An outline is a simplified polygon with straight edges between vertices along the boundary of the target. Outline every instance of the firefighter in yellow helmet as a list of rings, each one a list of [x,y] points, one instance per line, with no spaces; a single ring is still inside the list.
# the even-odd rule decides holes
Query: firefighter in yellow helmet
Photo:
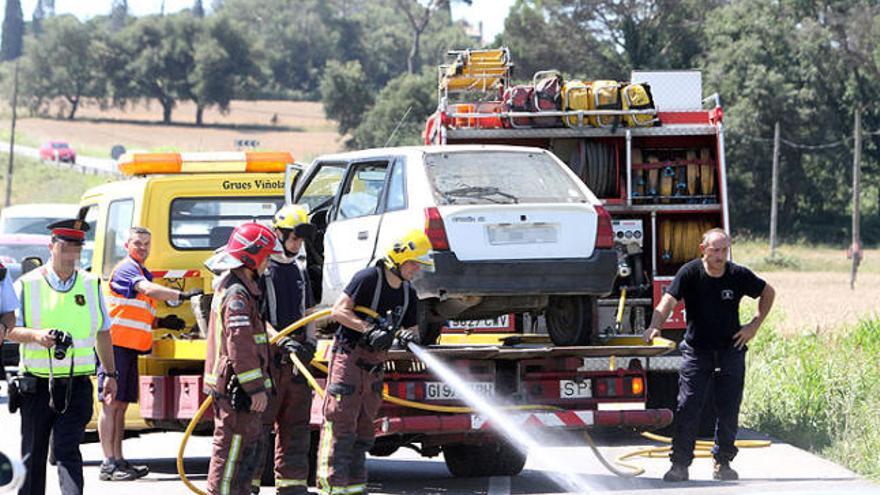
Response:
[[[276,395],[263,416],[264,423],[274,431],[274,473],[276,492],[280,495],[307,495],[308,464],[310,441],[309,423],[313,392],[305,379],[293,365],[288,355],[293,353],[306,367],[314,356],[316,345],[315,325],[311,324],[283,338],[270,351],[270,366]],[[306,210],[298,205],[287,205],[278,210],[271,224],[284,252],[271,255],[268,270],[262,280],[264,292],[262,315],[269,324],[267,331],[271,339],[280,331],[310,313],[314,302],[301,251],[304,241],[312,239],[316,232],[315,226],[309,223]],[[256,469],[253,486],[258,489],[262,469]]]
[[[433,270],[431,243],[423,231],[413,230],[395,241],[388,249],[380,262],[356,273],[333,306],[333,317],[341,325],[333,343],[326,394],[323,405],[324,419],[318,453],[317,480],[321,494],[365,494],[367,475],[364,456],[374,443],[373,421],[382,401],[383,367],[387,352],[396,338],[399,344],[405,346],[418,340],[417,321],[417,295],[410,282],[421,269]],[[355,305],[369,307],[382,316],[373,320],[362,317],[354,312]]]

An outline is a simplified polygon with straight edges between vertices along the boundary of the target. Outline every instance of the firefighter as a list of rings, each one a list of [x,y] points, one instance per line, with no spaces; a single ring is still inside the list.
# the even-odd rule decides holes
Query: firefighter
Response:
[[[128,481],[146,476],[149,472],[148,467],[130,464],[122,455],[125,414],[129,404],[138,402],[139,391],[138,355],[147,353],[152,349],[154,327],[180,331],[184,328],[184,321],[172,314],[161,318],[155,318],[156,301],[178,301],[187,300],[203,292],[199,289],[182,291],[155,284],[151,273],[144,265],[151,248],[151,233],[147,228],[135,226],[130,229],[124,246],[128,254],[115,266],[105,289],[105,298],[112,321],[110,331],[113,344],[114,359],[118,373],[116,395],[110,403],[102,406],[99,416],[99,437],[105,457],[99,471],[99,479],[106,481]],[[98,391],[102,392],[105,375],[103,367],[98,367]]]
[[[261,291],[258,285],[258,276],[268,268],[270,255],[283,253],[278,241],[271,229],[255,222],[248,222],[234,229],[226,245],[206,262],[206,266],[219,275],[215,282],[215,291],[208,328],[205,368],[205,391],[213,397],[214,429],[213,450],[208,473],[208,495],[249,494],[254,473],[265,455],[267,432],[263,427],[262,414],[268,406],[273,385],[270,375],[268,339],[260,312]]]
[[[84,487],[82,456],[79,447],[84,438],[85,428],[93,413],[93,389],[90,377],[96,371],[96,351],[106,375],[102,398],[106,404],[114,397],[116,390],[116,372],[110,334],[110,323],[100,291],[100,279],[77,267],[89,226],[84,221],[73,219],[51,223],[50,259],[45,265],[20,277],[14,285],[21,301],[18,326],[9,331],[8,339],[21,342],[21,375],[17,379],[21,412],[21,453],[27,468],[26,479],[18,494],[45,494],[46,464],[50,439],[57,464],[60,494],[82,494]]]
[[[276,394],[263,419],[275,431],[274,452],[275,485],[278,495],[306,495],[308,483],[310,436],[309,424],[312,400],[312,391],[306,380],[293,365],[288,356],[292,352],[306,366],[314,357],[316,342],[314,325],[310,324],[305,328],[283,338],[271,350],[272,376]],[[284,253],[271,255],[268,271],[263,279],[265,284],[264,317],[269,323],[267,330],[271,340],[277,333],[308,314],[314,305],[307,275],[298,256],[305,239],[312,239],[316,231],[315,225],[309,224],[306,210],[297,204],[280,208],[272,223]],[[256,471],[254,486],[257,491],[262,467]]]
[[[672,466],[663,479],[670,482],[687,481],[688,469],[692,461],[706,391],[710,384],[714,389],[714,405],[717,416],[715,434],[713,478],[717,480],[737,480],[739,475],[729,465],[737,453],[735,442],[738,426],[738,417],[744,386],[746,344],[751,340],[771,309],[775,295],[773,288],[747,268],[728,261],[730,238],[723,229],[712,229],[704,234],[700,247],[703,256],[687,263],[679,270],[653,313],[651,322],[643,337],[648,341],[659,336],[662,325],[680,300],[685,299],[687,329],[680,347],[683,360],[679,372],[679,392],[674,424],[671,458]],[[759,299],[757,315],[746,325],[741,325],[739,319],[739,304],[743,295]]]
[[[363,269],[355,274],[333,306],[332,316],[340,325],[333,342],[326,395],[323,404],[324,423],[322,427],[318,454],[317,481],[321,494],[365,494],[367,475],[365,458],[374,441],[374,418],[382,402],[383,366],[387,350],[392,346],[396,328],[405,328],[396,336],[403,346],[417,341],[417,295],[410,283],[422,267],[432,270],[431,243],[423,231],[413,230],[393,243],[376,266]],[[355,306],[369,307],[381,317],[371,320],[354,313]]]

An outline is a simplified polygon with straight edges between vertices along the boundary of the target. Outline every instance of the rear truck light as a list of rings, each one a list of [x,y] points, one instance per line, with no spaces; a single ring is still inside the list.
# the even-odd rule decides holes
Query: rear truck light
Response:
[[[449,250],[449,244],[445,229],[444,223],[439,211],[436,207],[427,207],[425,211],[426,220],[425,225],[425,232],[431,243],[432,249],[436,251]],[[610,228],[610,219],[609,226]]]
[[[597,234],[595,246],[597,248],[609,249],[613,247],[614,236],[610,214],[600,205],[594,206],[597,214]]]
[[[635,396],[639,396],[643,395],[644,391],[644,380],[640,377],[633,377],[630,384],[631,395]]]

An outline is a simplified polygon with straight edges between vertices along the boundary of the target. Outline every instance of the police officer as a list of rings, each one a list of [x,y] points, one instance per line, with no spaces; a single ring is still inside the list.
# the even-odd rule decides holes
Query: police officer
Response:
[[[90,378],[96,371],[95,350],[105,370],[103,401],[109,402],[116,393],[116,372],[109,329],[110,324],[101,295],[98,278],[76,267],[89,226],[82,220],[65,220],[51,224],[50,260],[47,264],[24,275],[15,284],[21,302],[19,326],[10,331],[9,338],[21,342],[21,412],[22,458],[26,457],[27,476],[19,494],[44,494],[45,488],[46,463],[51,432],[53,453],[56,458],[61,494],[82,494],[84,485],[80,444],[83,440],[85,427],[92,415],[93,390]]]
[[[273,384],[270,376],[268,339],[260,310],[260,301],[263,294],[258,285],[258,276],[267,269],[270,255],[283,253],[279,243],[272,229],[255,222],[249,222],[234,229],[227,244],[221,251],[206,262],[209,269],[221,273],[215,281],[215,290],[208,327],[207,350],[205,365],[205,390],[213,396],[214,428],[213,451],[209,467],[207,493],[211,495],[224,494],[249,494],[256,468],[261,464],[265,451],[268,433],[263,426],[262,413],[267,409]]]
[[[274,447],[275,486],[279,495],[306,495],[308,485],[310,434],[309,424],[312,400],[312,389],[291,362],[288,355],[293,352],[305,366],[314,358],[316,343],[314,325],[310,324],[305,328],[283,338],[270,350],[275,394],[263,420],[275,431]],[[309,279],[298,257],[304,241],[313,237],[316,231],[315,226],[308,223],[307,213],[303,207],[296,205],[283,206],[276,214],[272,225],[284,252],[271,256],[268,270],[265,277],[264,317],[270,324],[267,330],[271,339],[280,331],[305,316],[313,305]],[[259,480],[255,480],[255,487],[259,487]],[[255,474],[259,477],[262,467]]]
[[[660,335],[660,329],[680,299],[685,301],[687,327],[684,339],[680,346],[683,361],[679,373],[678,405],[675,415],[671,456],[672,467],[664,476],[664,481],[677,482],[687,480],[699,426],[699,418],[710,381],[714,389],[717,420],[713,452],[714,462],[713,478],[717,480],[737,480],[739,475],[729,465],[737,453],[735,442],[738,426],[738,417],[744,386],[746,344],[751,340],[771,309],[775,295],[773,288],[747,268],[728,261],[730,238],[723,229],[712,229],[704,234],[700,248],[703,257],[688,262],[680,269],[653,313],[651,324],[644,335],[647,342]],[[744,326],[739,320],[739,304],[743,295],[759,299],[757,315]]]
[[[116,397],[108,404],[103,405],[99,415],[98,431],[105,458],[99,470],[99,479],[106,481],[127,481],[143,477],[149,473],[148,467],[130,464],[123,456],[122,451],[125,415],[128,404],[138,402],[139,388],[138,355],[148,353],[153,347],[153,326],[178,331],[184,328],[184,321],[172,314],[161,318],[155,318],[156,301],[182,301],[202,293],[200,289],[182,291],[153,283],[152,274],[144,265],[151,249],[151,233],[147,228],[135,226],[130,229],[124,246],[128,255],[120,261],[112,271],[109,282],[105,288],[105,297],[111,319],[111,331],[116,369],[118,373]],[[105,374],[103,368],[98,368],[98,388],[102,391]]]
[[[365,494],[367,476],[365,457],[374,442],[374,419],[382,402],[383,368],[387,350],[391,347],[396,328],[404,328],[396,336],[403,345],[417,340],[417,295],[410,282],[422,267],[432,269],[431,243],[423,231],[413,230],[394,242],[377,266],[366,268],[356,273],[333,306],[333,318],[341,325],[333,343],[326,393],[323,404],[324,423],[322,427],[318,454],[317,481],[321,494]],[[355,313],[356,305],[371,308],[385,318],[371,320]]]

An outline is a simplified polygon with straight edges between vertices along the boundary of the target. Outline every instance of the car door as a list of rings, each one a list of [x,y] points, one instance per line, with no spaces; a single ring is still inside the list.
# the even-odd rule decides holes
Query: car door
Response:
[[[355,273],[368,265],[373,258],[384,205],[383,200],[391,159],[372,159],[352,162],[348,166],[343,184],[337,192],[324,237],[323,301],[330,303],[335,300]]]

